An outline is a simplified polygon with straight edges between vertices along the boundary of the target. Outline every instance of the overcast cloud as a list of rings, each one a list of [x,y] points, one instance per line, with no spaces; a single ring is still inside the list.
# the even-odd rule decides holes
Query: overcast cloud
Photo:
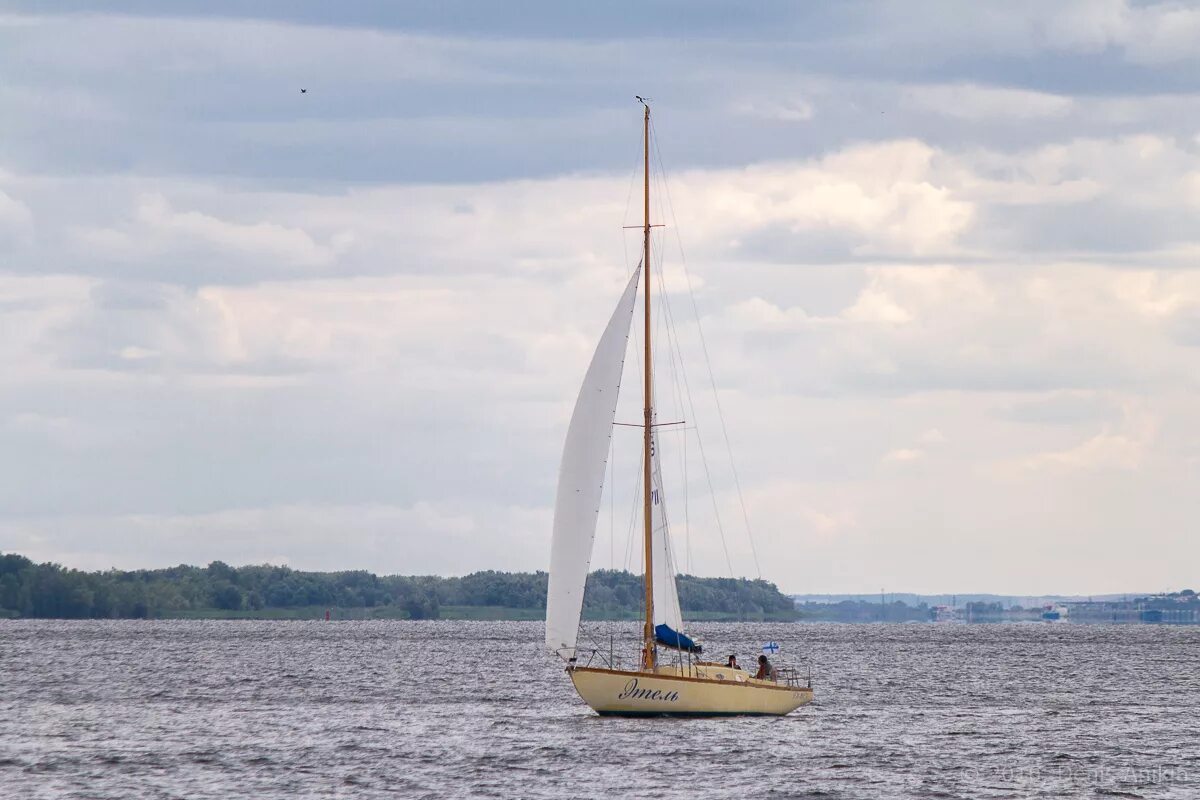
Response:
[[[539,3],[170,3],[129,3],[0,3],[0,549],[86,568],[273,561],[301,568],[444,574],[546,568],[557,465],[568,415],[594,343],[637,256],[630,191],[640,147],[638,94],[652,96],[671,202],[658,189],[667,290],[701,430],[665,435],[677,559],[698,574],[758,574],[791,591],[994,591],[1018,594],[1155,590],[1195,585],[1200,549],[1200,6],[1176,3],[762,3],[743,10],[705,2],[575,8]],[[601,515],[595,566],[625,566],[637,435],[617,432],[614,509]],[[751,552],[706,372],[683,263],[692,281],[758,553]],[[729,556],[725,555],[697,452],[705,446]],[[638,415],[632,390],[618,413]],[[663,361],[664,397],[675,396]]]

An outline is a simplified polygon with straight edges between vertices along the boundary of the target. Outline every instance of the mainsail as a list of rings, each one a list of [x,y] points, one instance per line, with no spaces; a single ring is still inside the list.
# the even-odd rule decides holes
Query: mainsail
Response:
[[[628,337],[641,268],[633,274],[602,335],[587,371],[569,424],[560,468],[553,526],[546,618],[546,647],[565,657],[574,657],[586,579],[590,563]]]

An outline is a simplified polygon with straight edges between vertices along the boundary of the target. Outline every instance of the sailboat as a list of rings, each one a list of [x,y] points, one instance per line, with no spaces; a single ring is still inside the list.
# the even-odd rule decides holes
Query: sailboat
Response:
[[[813,700],[811,681],[803,682],[795,670],[781,669],[762,679],[733,666],[704,661],[701,646],[685,633],[667,532],[663,485],[657,445],[653,378],[651,306],[650,137],[650,106],[640,97],[643,106],[644,172],[643,249],[641,263],[629,280],[606,327],[587,370],[568,427],[559,474],[553,528],[546,617],[546,647],[566,662],[566,671],[583,701],[600,715],[657,716],[784,715]],[[644,618],[640,650],[633,665],[625,669],[611,656],[605,665],[580,664],[577,653],[580,620],[620,387],[639,284],[644,292],[642,462],[642,511],[644,578]]]

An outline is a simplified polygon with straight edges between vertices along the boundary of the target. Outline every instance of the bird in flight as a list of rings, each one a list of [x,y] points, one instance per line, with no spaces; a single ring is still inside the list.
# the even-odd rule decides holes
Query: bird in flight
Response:
[[[305,88],[301,88],[300,91],[302,94],[307,93],[308,90]]]

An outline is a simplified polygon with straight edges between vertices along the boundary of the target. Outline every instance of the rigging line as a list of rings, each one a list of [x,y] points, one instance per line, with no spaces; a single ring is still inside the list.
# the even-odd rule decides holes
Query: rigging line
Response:
[[[647,280],[656,280],[658,284],[658,301],[660,312],[655,321],[655,332],[660,341],[664,336],[667,340],[667,348],[661,346],[654,348],[652,355],[655,367],[654,374],[659,376],[661,361],[665,358],[669,360],[672,354],[671,343],[671,331],[668,315],[663,310],[667,308],[663,263],[665,247],[657,246],[652,249],[652,262],[657,269],[648,270],[643,277]],[[656,402],[653,410],[654,418],[658,419],[658,411],[666,405],[661,402]],[[660,503],[659,507],[663,517],[664,525],[668,524],[664,503]],[[661,401],[662,395],[655,391],[654,396],[656,401]],[[661,464],[661,452],[656,453]],[[663,241],[660,234],[660,246]],[[654,236],[654,230],[649,234]],[[656,437],[653,442],[659,442]],[[661,487],[665,491],[665,487]]]
[[[660,245],[655,251],[659,258],[660,303],[663,310],[663,316],[667,321],[666,329],[668,338],[672,383],[673,397],[680,416],[686,416],[677,364],[683,364],[683,352],[679,333],[671,314],[669,294],[666,287],[665,270],[662,265],[665,257],[665,246]],[[685,567],[689,573],[692,565],[690,524],[688,467],[687,456],[687,437],[684,436],[679,450],[685,525]],[[655,165],[658,169],[654,175],[656,186],[655,198],[658,207],[659,219],[666,220],[666,209],[662,202],[666,191],[666,176],[659,157]],[[657,143],[655,149],[657,155]]]
[[[610,434],[609,476],[610,524],[610,561],[609,566],[610,570],[615,569],[615,490],[616,486],[615,477],[615,436]]]
[[[633,161],[628,185],[626,205],[621,220],[622,224],[621,237],[623,252],[623,262],[627,279],[634,271],[629,269],[630,262],[628,248],[628,238],[623,226],[628,220],[637,176],[642,165],[642,148],[641,133],[639,129],[637,137],[636,157]],[[630,523],[627,534],[623,568],[628,570],[630,566],[633,537],[633,528],[637,505],[635,501],[632,506]],[[640,352],[641,348],[638,339],[638,326],[634,325],[631,330],[634,347],[635,367],[641,373]],[[614,476],[610,496],[610,509],[615,503],[616,485]],[[635,498],[641,486],[640,470],[638,475],[634,491]],[[610,540],[610,561],[615,562],[615,557],[612,551],[615,546]],[[615,511],[610,511],[611,520],[615,520]],[[641,257],[637,265],[643,266]],[[615,461],[615,449],[612,459]]]
[[[632,564],[632,550],[634,538],[634,528],[639,504],[636,499],[641,489],[642,483],[642,470],[638,469],[633,496],[634,500],[631,504],[631,513],[629,526],[627,533],[626,550],[624,560],[624,569],[629,570]],[[638,325],[632,325],[633,349],[636,369],[638,374],[642,374],[641,355],[642,349],[639,338],[640,333]],[[645,267],[643,260],[639,258],[639,266],[644,268],[640,280],[649,280],[648,271]],[[639,454],[644,450],[644,446],[639,449]]]
[[[687,574],[692,574],[692,556],[689,505],[689,491],[687,465],[687,437],[686,432],[681,441],[681,458],[682,466],[684,518],[685,522],[685,561]]]
[[[682,348],[679,338],[679,331],[671,324],[667,324],[673,395],[680,416],[686,416],[686,407],[683,400],[678,364],[683,360]],[[685,560],[684,565],[687,572],[691,571],[691,550],[688,473],[687,468],[687,435],[681,439],[679,451],[685,526]],[[669,297],[666,289],[664,276],[660,294],[663,299],[664,315],[670,322],[669,309]]]
[[[627,202],[621,219],[622,225],[621,237],[622,241],[624,258],[623,263],[626,269],[627,278],[631,272],[628,268],[630,262],[627,245],[627,236],[623,226],[628,221],[632,198],[632,193],[634,189],[638,172],[642,159],[642,147],[640,125],[638,128],[636,156],[630,175],[630,179],[627,194]]]
[[[714,485],[711,476],[711,472],[703,443],[703,437],[700,433],[698,422],[694,424],[697,434],[697,442],[706,481],[712,502],[714,515],[730,577],[735,577],[729,552]],[[690,390],[690,386],[685,363],[681,361],[680,370],[683,380],[691,415],[694,421],[697,417],[695,409],[694,398]]]
[[[731,444],[712,369],[711,362],[689,273],[686,266],[686,261],[665,173],[665,167],[658,145],[657,137],[652,125],[652,140],[659,168],[663,175],[661,195],[665,196],[681,258],[681,265],[697,324],[697,329],[717,411],[744,522],[758,578],[762,577],[757,551],[732,450]]]
[[[667,346],[656,348],[653,356],[656,363],[666,360],[674,374],[674,357],[678,348],[669,319],[669,314],[663,310],[659,315],[655,329],[660,336],[666,336]],[[676,560],[670,535],[670,524],[665,502],[659,502],[658,511],[662,524],[663,547],[666,571],[674,582],[677,573]],[[666,285],[662,265],[665,253],[665,247],[655,247],[652,268],[646,271],[643,277],[647,280],[657,280],[659,291],[658,300],[660,309],[666,309]],[[653,441],[656,448],[654,453],[660,466],[662,461],[661,444],[656,436]],[[677,378],[673,385],[677,402],[677,407],[682,408],[682,403],[678,402],[678,383]],[[658,471],[661,477],[661,466]],[[666,487],[660,487],[664,492]]]
[[[627,532],[626,550],[624,561],[624,567],[626,571],[630,570],[632,558],[632,548],[634,537],[634,529],[639,510],[637,501],[631,504],[630,519]],[[642,470],[635,470],[636,475],[635,484],[633,495],[636,499],[640,492],[642,483]]]
[[[681,418],[686,416],[686,410],[683,404],[678,373],[677,362],[682,360],[682,351],[679,339],[679,333],[673,324],[673,319],[670,314],[669,299],[664,271],[660,270],[658,278],[660,291],[659,300],[662,317],[665,322],[664,331],[667,337],[668,351],[668,363],[670,367],[672,395],[675,404],[676,416]]]
[[[714,485],[711,476],[711,472],[703,443],[703,437],[700,433],[698,422],[694,422],[697,432],[697,442],[705,477],[713,507],[714,518],[716,523],[730,578],[735,577],[729,552]],[[683,378],[684,387],[693,421],[698,419],[695,410],[694,398],[691,392],[685,361],[680,359],[680,372]],[[671,307],[668,303],[665,316],[669,318],[672,326],[677,328],[674,324]],[[653,126],[651,130],[653,139]]]
[[[634,529],[639,509],[638,497],[642,489],[643,479],[639,468],[633,496],[635,501],[631,503],[630,523],[627,533],[625,567],[628,570],[632,568],[632,553],[635,535]],[[635,325],[632,332],[635,365],[639,374],[643,374],[641,361],[642,347],[639,339],[641,332],[639,326]],[[642,270],[641,280],[653,280],[653,269],[645,264],[643,259],[639,258],[638,263]],[[655,248],[652,255],[652,265],[655,261],[653,255],[657,255],[660,262],[662,257],[659,251],[664,248]],[[644,573],[644,556],[639,549],[640,561]],[[639,451],[643,458],[645,449],[643,444]]]
[[[631,566],[631,552],[633,541],[633,529],[638,505],[636,501],[631,504],[631,516],[627,535],[623,567],[628,571]],[[637,374],[642,374],[641,357],[641,347],[639,338],[640,332],[638,325],[631,325],[631,337],[633,344],[633,352]],[[636,479],[633,497],[637,497],[641,487],[641,470],[635,470],[638,474]],[[647,272],[644,268],[643,259],[639,257],[638,266],[644,269],[640,280],[647,280]]]
[[[681,358],[677,332],[672,323],[672,318],[669,313],[669,303],[664,271],[660,268],[658,276],[660,304],[662,311],[663,327],[667,342],[667,359],[670,370],[672,390],[677,410],[681,412],[678,416],[684,416],[682,400],[680,393],[678,371],[678,362]],[[660,504],[665,529],[667,534],[665,543],[669,561],[672,567],[672,576],[674,576],[676,563],[673,540],[669,535],[670,529],[665,504]],[[661,464],[663,454],[659,452],[659,459]]]
[[[685,566],[687,573],[691,572],[691,547],[689,501],[689,487],[687,463],[687,433],[680,440],[680,473],[682,481],[682,489],[685,526]],[[686,408],[683,398],[679,373],[679,366],[683,360],[682,348],[679,338],[679,331],[669,324],[671,351],[671,366],[672,384],[676,405],[680,416],[686,416]],[[684,425],[684,431],[695,427]],[[662,295],[666,297],[665,287]],[[664,307],[668,304],[664,299]],[[669,316],[666,311],[663,316]]]
[[[609,482],[610,516],[610,557],[609,570],[615,572],[615,505],[616,483],[615,469],[616,459],[615,446],[616,436],[610,434],[610,449],[609,464],[610,478]],[[614,626],[610,620],[607,628],[611,641],[614,631]]]
[[[667,335],[669,364],[671,369],[673,397],[681,416],[686,416],[685,405],[680,388],[679,372],[682,366],[683,356],[678,330],[674,321],[665,279],[665,268],[660,268],[658,277],[660,289],[660,305]],[[680,472],[684,482],[683,488],[685,511],[686,558],[689,565],[691,559],[690,536],[690,515],[687,480],[686,441],[685,435],[684,446],[680,450],[682,465]],[[661,165],[655,164],[658,168],[655,174],[656,186],[661,189],[665,187]],[[658,201],[660,218],[665,218],[665,208],[662,204],[662,192],[656,192],[655,196]],[[656,250],[660,264],[665,260],[665,247],[661,246]],[[672,561],[676,562],[675,556],[672,552]]]

